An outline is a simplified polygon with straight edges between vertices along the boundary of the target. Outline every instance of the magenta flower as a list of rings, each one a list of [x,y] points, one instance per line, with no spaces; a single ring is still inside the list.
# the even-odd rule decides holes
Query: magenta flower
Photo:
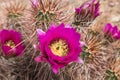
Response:
[[[100,15],[99,8],[99,4],[100,6],[99,1],[100,0],[89,0],[87,1],[78,8],[75,8],[75,13],[74,22],[73,23],[78,26],[79,25],[82,27],[88,27],[92,22],[92,20],[93,22],[95,18]]]
[[[17,56],[21,55],[24,49],[24,47],[21,43],[21,34],[20,33],[13,30],[1,30],[0,33],[0,38],[1,46],[3,53],[3,55],[6,55],[8,57]]]
[[[106,25],[104,29],[104,33],[111,36],[115,39],[120,39],[120,30],[118,30],[117,26],[111,27],[113,26],[109,23],[107,24]]]
[[[35,60],[36,61],[38,62],[45,61],[50,64],[51,64],[53,72],[56,73],[58,72],[59,68],[63,68],[65,66],[69,63],[74,61],[83,62],[81,61],[83,60],[79,59],[79,56],[81,51],[81,47],[82,45],[80,43],[80,34],[76,32],[76,30],[72,28],[68,25],[68,26],[63,25],[65,24],[60,24],[59,26],[51,25],[50,29],[45,33],[40,29],[36,31],[38,31],[38,37],[40,44],[38,47],[39,48],[41,52],[41,56],[36,57]]]
[[[86,2],[78,8],[75,9],[76,13],[79,14],[90,15],[94,18],[95,18],[100,15],[99,9],[99,5],[100,5],[98,0],[97,1],[95,0],[90,0]]]

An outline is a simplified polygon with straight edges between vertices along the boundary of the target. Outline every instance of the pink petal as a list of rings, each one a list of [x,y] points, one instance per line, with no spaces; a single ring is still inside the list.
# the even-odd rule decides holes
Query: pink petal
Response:
[[[75,8],[75,12],[78,14],[81,12],[81,8]]]
[[[41,29],[37,29],[37,32],[39,36],[44,35],[46,33]]]
[[[56,28],[56,26],[57,25],[53,24],[49,26],[51,27],[49,29],[51,30]]]
[[[52,67],[52,71],[56,74],[58,73],[58,68]]]
[[[73,28],[68,24],[64,27],[67,28]]]
[[[104,33],[109,33],[112,28],[112,25],[109,23],[107,23],[104,29]]]
[[[120,31],[117,32],[119,33],[116,33],[113,37],[116,39],[120,39]]]
[[[111,29],[111,33],[114,37],[114,33],[115,35],[118,31],[118,30],[117,26],[115,26]]]
[[[81,64],[83,64],[85,62],[81,59],[79,58],[75,61]]]
[[[80,42],[80,47],[83,47],[85,44],[85,42],[81,41]]]
[[[34,60],[37,62],[42,62],[44,60],[40,57],[42,56],[37,56]]]
[[[49,27],[51,27],[55,28],[56,26],[57,25],[53,24]]]
[[[32,0],[30,1],[34,4],[33,5],[37,6],[38,4],[38,0]]]

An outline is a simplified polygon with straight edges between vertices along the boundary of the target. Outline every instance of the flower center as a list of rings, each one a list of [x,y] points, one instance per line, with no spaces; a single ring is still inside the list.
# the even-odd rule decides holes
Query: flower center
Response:
[[[10,40],[6,42],[6,45],[12,48],[16,47],[15,46],[14,42]]]
[[[60,39],[58,40],[57,40],[51,43],[50,46],[49,46],[53,54],[57,55],[58,56],[67,56],[68,54],[68,48],[69,50],[68,45],[65,40]]]

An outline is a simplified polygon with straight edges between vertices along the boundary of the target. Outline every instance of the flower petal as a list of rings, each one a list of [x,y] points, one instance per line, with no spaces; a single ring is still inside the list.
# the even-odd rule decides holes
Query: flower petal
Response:
[[[38,6],[38,0],[31,0],[32,6],[33,7]]]
[[[37,56],[34,60],[37,62],[42,62],[43,60],[44,59],[40,56]]]
[[[56,75],[58,72],[58,68],[57,68],[53,66],[52,65],[52,70]]]
[[[18,56],[22,55],[23,52],[25,48],[26,47],[22,45],[18,45],[16,48],[16,56]]]
[[[68,24],[64,27],[67,28],[73,28]]]
[[[16,51],[16,50],[11,48],[8,46],[2,46],[3,54],[7,55],[5,56],[10,56],[10,55],[15,53]]]
[[[85,63],[84,62],[81,58],[79,58],[75,61],[81,64]]]
[[[113,37],[114,35],[115,34],[119,31],[118,30],[117,26],[115,26],[111,29],[111,33]]]
[[[8,35],[9,31],[7,30],[1,30],[0,33],[0,40],[3,45],[6,41],[10,39],[11,35]]]
[[[80,13],[81,9],[79,8],[75,8],[75,11],[78,15]]]
[[[85,42],[81,41],[80,42],[80,47],[81,47],[85,46]]]
[[[45,35],[45,32],[41,29],[37,29],[37,30],[38,35],[42,36],[40,35]]]
[[[95,17],[99,16],[100,15],[99,8],[100,5],[99,0],[95,5],[95,10],[94,11]]]
[[[109,23],[107,23],[104,29],[104,33],[109,33],[112,27],[113,26]]]
[[[43,37],[44,37],[45,33],[43,30],[39,29],[37,29],[38,37],[39,42]]]
[[[9,40],[10,38],[16,45],[20,43],[22,39],[20,38],[22,37],[20,33],[15,31],[16,30],[10,30],[9,32],[10,36]]]
[[[120,31],[118,31],[118,34],[117,32],[115,36],[112,36],[116,39],[120,39]]]

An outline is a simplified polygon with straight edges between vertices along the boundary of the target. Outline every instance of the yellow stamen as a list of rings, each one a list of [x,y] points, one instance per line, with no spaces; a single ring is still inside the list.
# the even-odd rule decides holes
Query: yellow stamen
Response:
[[[68,54],[68,49],[69,49],[67,44],[65,40],[60,39],[58,40],[57,40],[51,43],[50,46],[49,46],[53,54],[57,55],[58,56],[67,56]]]
[[[14,42],[10,40],[6,42],[6,45],[12,48],[16,47],[15,46]]]

